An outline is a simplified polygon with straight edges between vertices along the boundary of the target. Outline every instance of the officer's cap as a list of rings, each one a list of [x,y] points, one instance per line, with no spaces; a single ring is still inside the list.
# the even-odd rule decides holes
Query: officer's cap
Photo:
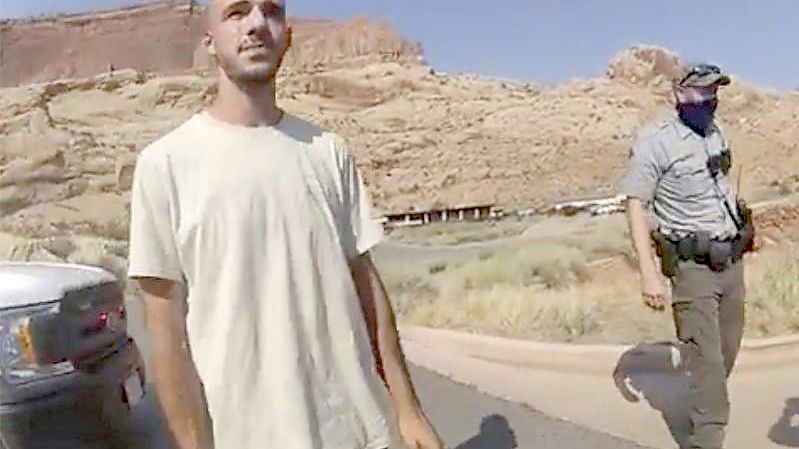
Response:
[[[729,76],[723,73],[719,67],[715,65],[704,63],[697,63],[693,64],[685,64],[681,66],[677,72],[675,79],[675,85],[682,87],[699,87],[724,86],[730,84],[731,80]]]

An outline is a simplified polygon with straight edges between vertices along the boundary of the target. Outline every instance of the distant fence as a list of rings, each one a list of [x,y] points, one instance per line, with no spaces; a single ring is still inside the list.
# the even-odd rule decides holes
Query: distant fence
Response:
[[[597,216],[619,213],[625,211],[625,195],[616,195],[618,196],[557,202],[547,207],[535,209],[522,209],[514,211],[506,211],[492,204],[465,206],[386,214],[382,220],[385,227],[394,228],[428,225],[434,223],[446,223],[472,221],[485,221],[503,218],[508,216],[525,217],[537,215],[554,215],[573,216],[582,213]]]
[[[625,195],[617,195],[612,197],[608,197],[559,202],[554,204],[544,212],[548,214],[573,215],[580,213],[587,213],[591,215],[604,215],[622,212],[625,210]]]
[[[475,205],[444,208],[416,211],[412,211],[388,214],[383,217],[384,226],[393,228],[413,226],[420,226],[438,222],[451,222],[480,221],[498,218],[503,216],[503,211],[492,204],[485,205]]]

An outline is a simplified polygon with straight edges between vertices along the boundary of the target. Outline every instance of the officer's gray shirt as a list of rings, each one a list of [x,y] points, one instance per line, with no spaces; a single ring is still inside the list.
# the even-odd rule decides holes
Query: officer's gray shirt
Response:
[[[733,212],[737,214],[736,205],[729,177],[719,170],[715,182],[707,167],[709,157],[721,154],[724,149],[729,150],[729,142],[718,124],[703,138],[682,123],[676,113],[670,116],[643,130],[638,136],[632,148],[628,170],[622,184],[620,193],[652,204],[655,221],[662,232],[679,236],[698,231],[709,232],[712,236],[720,238],[732,237],[737,233],[737,229],[724,204],[725,195]]]

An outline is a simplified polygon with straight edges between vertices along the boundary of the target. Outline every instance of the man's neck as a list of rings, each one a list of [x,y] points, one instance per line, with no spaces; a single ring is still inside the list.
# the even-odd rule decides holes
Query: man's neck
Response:
[[[222,121],[237,125],[248,126],[273,126],[281,120],[282,113],[276,104],[276,91],[274,79],[268,82],[258,83],[235,83],[223,74],[219,78],[218,95],[209,109],[209,113],[214,117]]]

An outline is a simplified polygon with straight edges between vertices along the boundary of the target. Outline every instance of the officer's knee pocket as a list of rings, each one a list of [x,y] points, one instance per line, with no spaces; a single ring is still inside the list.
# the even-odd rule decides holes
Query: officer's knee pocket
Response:
[[[692,311],[690,309],[691,304],[688,302],[676,302],[673,304],[674,314],[674,321],[677,338],[683,343],[691,345],[698,345],[698,327],[695,319],[691,315]]]

